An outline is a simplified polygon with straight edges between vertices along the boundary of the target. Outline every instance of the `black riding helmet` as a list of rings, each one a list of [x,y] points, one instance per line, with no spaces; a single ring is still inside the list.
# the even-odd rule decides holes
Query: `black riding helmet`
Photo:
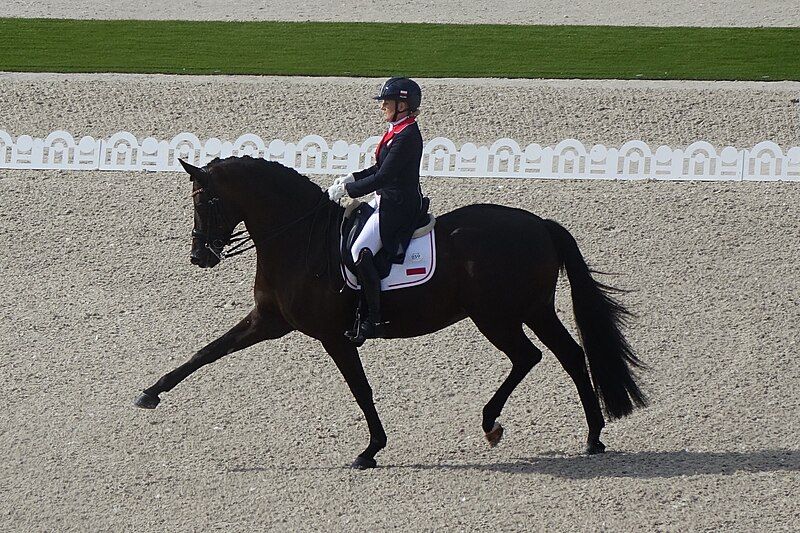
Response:
[[[404,101],[408,103],[410,113],[418,110],[421,103],[422,94],[419,85],[411,79],[403,77],[392,77],[384,83],[378,96],[373,97],[374,100],[387,100]],[[397,111],[394,112],[396,117]]]

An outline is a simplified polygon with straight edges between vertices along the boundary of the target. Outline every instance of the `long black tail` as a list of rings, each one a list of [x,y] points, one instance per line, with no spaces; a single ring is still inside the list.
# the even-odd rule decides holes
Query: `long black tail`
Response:
[[[635,406],[642,407],[647,406],[647,399],[639,387],[631,367],[644,367],[643,363],[637,358],[621,330],[631,313],[611,295],[619,290],[594,280],[592,276],[595,272],[588,267],[573,236],[563,227],[555,221],[545,219],[545,223],[555,243],[562,267],[566,271],[570,284],[575,318],[588,361],[595,390],[602,400],[606,414],[612,418],[619,418],[630,414]]]

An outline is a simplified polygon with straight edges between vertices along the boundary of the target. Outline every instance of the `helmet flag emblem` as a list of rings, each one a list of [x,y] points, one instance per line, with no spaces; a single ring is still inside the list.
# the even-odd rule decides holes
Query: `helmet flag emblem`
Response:
[[[411,110],[415,111],[419,108],[422,97],[421,89],[417,83],[410,79],[393,77],[383,83],[381,90],[379,95],[373,97],[374,100],[387,100],[404,101],[409,105]]]

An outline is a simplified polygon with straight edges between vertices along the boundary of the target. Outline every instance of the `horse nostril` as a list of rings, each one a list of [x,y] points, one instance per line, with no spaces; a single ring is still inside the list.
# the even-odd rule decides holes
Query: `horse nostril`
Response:
[[[190,255],[190,262],[194,265],[200,265],[201,259],[199,255],[196,251],[192,251]]]

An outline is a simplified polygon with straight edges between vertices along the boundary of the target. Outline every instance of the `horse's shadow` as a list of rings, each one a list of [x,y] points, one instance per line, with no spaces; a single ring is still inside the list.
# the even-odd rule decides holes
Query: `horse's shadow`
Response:
[[[790,472],[800,471],[800,450],[775,449],[744,452],[643,451],[639,452],[614,452],[593,456],[558,456],[550,454],[529,458],[520,458],[512,462],[490,463],[397,465],[396,468],[427,470],[474,470],[521,474],[542,474],[571,479],[585,479],[603,477],[636,478],[666,478],[697,475],[731,475],[738,472],[758,473],[783,471]]]
[[[565,456],[552,453],[530,458],[520,458],[513,461],[492,463],[455,463],[399,464],[378,466],[380,471],[393,469],[428,471],[484,471],[514,474],[541,474],[570,479],[584,479],[608,477],[627,478],[667,478],[697,475],[730,475],[740,472],[754,473],[771,472],[800,472],[800,450],[774,449],[745,452],[642,451],[638,452],[610,452],[602,455],[588,456]],[[318,471],[341,470],[344,466],[310,467],[296,466],[291,470],[311,470]],[[242,472],[272,470],[263,467],[233,467],[229,472]]]

